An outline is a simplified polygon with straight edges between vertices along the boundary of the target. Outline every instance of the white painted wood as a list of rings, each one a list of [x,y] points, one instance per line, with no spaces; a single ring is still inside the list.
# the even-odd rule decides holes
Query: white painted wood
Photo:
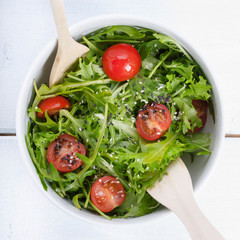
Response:
[[[207,60],[208,64],[216,79],[219,87],[222,93],[222,98],[225,109],[226,133],[240,133],[240,124],[239,126],[240,112],[239,108],[240,96],[239,92],[240,86],[239,75],[238,71],[240,64],[240,28],[235,27],[240,21],[240,1],[236,0],[224,1],[226,0],[197,1],[185,0],[183,1],[176,1],[173,10],[173,17],[178,31],[182,33],[190,39],[193,46],[200,51],[202,56]]]
[[[16,148],[16,137],[0,137],[1,166],[0,183],[1,188],[0,207],[0,240],[14,239],[18,240],[33,239],[40,240],[44,239],[49,240],[80,240],[78,239],[91,240],[95,239],[104,240],[110,240],[114,239],[119,240],[125,239],[129,240],[136,239],[142,240],[151,239],[178,240],[191,240],[183,225],[174,214],[172,214],[150,225],[151,224],[125,226],[120,228],[114,227],[106,227],[94,225],[76,219],[63,212],[45,198],[33,182],[25,166],[19,156],[18,150]],[[239,226],[240,220],[240,191],[240,176],[239,172],[240,166],[239,156],[240,152],[240,139],[226,139],[225,144],[222,150],[222,154],[211,177],[195,197],[199,205],[203,211],[214,224],[216,228],[220,230],[224,237],[229,240],[239,240],[240,232]]]
[[[86,18],[102,14],[119,13],[134,14],[147,17],[175,28],[179,32],[183,33],[192,45],[201,51],[201,53],[208,62],[217,80],[219,86],[222,90],[222,95],[225,105],[225,119],[227,123],[226,133],[240,133],[240,127],[239,123],[240,115],[240,109],[238,104],[240,101],[240,95],[238,92],[240,88],[239,74],[240,58],[240,28],[237,27],[240,21],[240,1],[236,0],[209,0],[198,1],[184,0],[180,1],[176,0],[151,0],[147,5],[145,0],[115,0],[113,5],[111,0],[97,0],[87,1],[67,0],[65,6],[69,25]],[[19,89],[30,66],[36,57],[50,40],[54,37],[56,37],[56,33],[50,7],[49,0],[24,0],[20,1],[14,0],[0,0],[0,106],[2,114],[0,118],[0,132],[15,132],[15,108]]]
[[[65,5],[69,25],[86,18],[102,14],[119,13],[133,14],[144,16],[175,28],[186,36],[192,45],[200,50],[203,57],[207,59],[221,89],[225,105],[225,119],[227,123],[226,133],[240,133],[240,110],[239,106],[240,98],[239,90],[240,86],[239,76],[240,56],[240,30],[238,26],[240,21],[240,0],[204,0],[200,1],[182,0],[150,0],[147,5],[145,0],[114,0],[96,0],[88,1],[66,0]],[[147,239],[186,240],[190,239],[183,225],[173,214],[153,225],[133,226],[112,229],[81,222],[62,212],[44,197],[36,187],[22,163],[16,148],[16,137],[0,137],[1,170],[0,179],[1,188],[0,201],[0,240],[13,239],[40,239],[52,240],[99,239],[109,240],[116,239]],[[0,0],[0,107],[1,111],[0,122],[0,132],[15,132],[15,110],[19,89],[30,66],[36,57],[51,39],[57,36],[50,8],[49,0],[9,0]],[[239,225],[240,221],[240,182],[239,139],[226,139],[222,154],[212,176],[202,190],[198,192],[196,199],[202,210],[228,240],[238,240],[240,235]]]
[[[185,226],[191,236],[192,240],[223,240],[223,237],[221,235],[203,214],[197,204],[194,198],[192,181],[188,170],[183,161],[178,157],[175,161],[170,164],[167,170],[168,174],[164,176],[160,182],[156,181],[153,187],[147,189],[148,193],[155,199],[176,214]]]

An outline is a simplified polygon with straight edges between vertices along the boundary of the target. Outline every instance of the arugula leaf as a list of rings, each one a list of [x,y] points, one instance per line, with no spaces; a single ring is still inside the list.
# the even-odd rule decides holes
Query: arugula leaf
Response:
[[[153,36],[157,38],[155,39],[158,39],[161,43],[165,45],[171,49],[182,53],[191,61],[193,61],[192,58],[184,48],[175,40],[168,36],[160,34],[154,33]]]
[[[183,133],[187,133],[190,128],[193,132],[193,129],[196,127],[201,127],[202,125],[201,119],[197,117],[197,112],[192,104],[192,99],[186,98],[175,97],[173,100],[177,105],[180,111],[181,111],[182,127],[182,131]]]
[[[211,104],[212,89],[200,67],[183,47],[173,39],[167,36],[149,29],[130,26],[115,25],[101,29],[82,37],[80,41],[91,49],[84,57],[79,58],[75,64],[66,74],[62,82],[50,88],[44,83],[38,88],[34,80],[34,88],[36,95],[28,110],[30,119],[26,141],[26,145],[42,184],[46,191],[49,186],[63,198],[71,199],[74,206],[96,212],[109,220],[115,217],[137,217],[151,212],[162,207],[145,191],[166,173],[169,163],[185,153],[198,155],[211,154],[209,147],[211,142],[210,134],[202,133],[189,133],[189,129],[193,130],[202,124],[192,103],[193,98],[205,100]],[[125,82],[116,82],[109,79],[103,71],[102,62],[102,56],[105,50],[116,43],[125,43],[132,44],[140,53],[142,64],[140,71],[133,79]],[[73,172],[65,173],[58,172],[52,163],[48,163],[46,156],[48,145],[62,133],[67,133],[73,135],[83,143],[87,151],[87,157],[77,153],[77,155],[84,163]],[[146,104],[154,102],[162,103],[167,106],[171,114],[172,120],[170,128],[158,141],[150,142],[141,138],[138,133],[136,126],[136,117],[139,110]],[[110,212],[105,214],[95,207],[91,201],[90,194],[92,184],[99,178],[107,175],[114,176],[123,184],[126,194],[124,203]],[[70,101],[72,107],[69,111],[64,109],[60,110],[59,115],[49,117],[45,112],[45,119],[38,119],[39,104],[42,100],[62,94]]]
[[[144,194],[143,197],[137,205],[136,202],[138,202],[138,198],[139,198],[132,190],[128,190],[130,191],[126,192],[126,197],[122,205],[121,205],[114,210],[113,213],[115,213],[115,212],[124,216],[124,218],[133,217],[138,217],[152,212],[152,210],[158,208],[160,204],[155,200],[147,193]]]
[[[80,58],[79,61],[79,66],[80,70],[76,71],[74,74],[74,75],[78,76],[82,79],[87,80],[94,80],[98,79],[106,74],[104,73],[103,69],[98,65],[101,65],[101,61],[98,62],[97,59],[97,57],[93,57],[88,63],[84,60],[87,58]]]
[[[144,152],[145,154],[143,161],[143,163],[151,163],[156,161],[161,162],[166,152],[170,147],[176,143],[176,138],[178,137],[178,133],[176,134],[172,134],[168,132],[163,136],[166,138],[161,141],[154,143],[152,143],[146,144]]]
[[[79,198],[83,197],[83,194],[76,194],[72,199],[72,201],[76,208],[80,210],[81,208],[81,207],[78,201]]]

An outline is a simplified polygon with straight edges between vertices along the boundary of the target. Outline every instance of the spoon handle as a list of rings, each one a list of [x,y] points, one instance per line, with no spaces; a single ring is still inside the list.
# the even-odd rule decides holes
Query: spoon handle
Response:
[[[150,195],[177,215],[183,223],[189,232],[190,235],[193,240],[222,240],[224,239],[220,234],[203,214],[199,208],[194,198],[193,191],[192,183],[190,175],[185,165],[181,159],[178,158],[170,164],[168,168],[168,174],[163,176],[162,180],[160,182],[156,181],[153,187],[147,190]]]
[[[65,13],[64,8],[63,0],[50,0],[53,14],[54,16],[55,24],[57,29],[58,35],[58,43],[61,45],[63,45],[68,42],[71,38],[68,28],[68,26]]]
[[[174,204],[174,206],[168,206],[180,219],[183,223],[187,229],[190,235],[193,240],[222,240],[224,239],[221,235],[203,214],[197,204],[192,193],[190,193],[189,196],[183,198],[179,198],[178,200],[178,204]]]

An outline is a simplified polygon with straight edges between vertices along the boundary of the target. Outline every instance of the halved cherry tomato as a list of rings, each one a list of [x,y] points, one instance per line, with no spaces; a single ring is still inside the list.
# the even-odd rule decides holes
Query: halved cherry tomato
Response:
[[[136,126],[140,136],[147,140],[151,140],[152,141],[157,139],[161,137],[167,130],[171,124],[172,118],[171,120],[171,115],[168,109],[165,105],[157,103],[151,103],[153,104],[148,104],[141,109],[138,113],[138,115],[136,121]]]
[[[118,44],[114,45],[106,50],[104,54],[102,59],[103,67],[104,71],[109,78],[116,81],[124,81],[132,78],[139,72],[141,65],[141,60],[140,56],[138,52],[132,45],[123,43]]]
[[[58,171],[63,172],[69,172],[74,170],[81,166],[83,162],[78,157],[75,153],[79,153],[85,156],[86,155],[86,151],[84,145],[79,142],[76,137],[73,136],[68,134],[63,134],[53,141],[50,144],[47,151],[47,159],[49,163],[53,163],[53,164]]]
[[[49,98],[48,98],[44,100],[39,104],[39,108],[40,108],[42,112],[38,112],[37,115],[40,118],[45,118],[45,111],[47,111],[48,115],[51,116],[58,113],[60,109],[70,109],[71,105],[67,99],[65,97],[61,96],[57,96]]]
[[[199,131],[205,126],[207,118],[207,107],[208,105],[206,101],[197,99],[193,99],[195,100],[192,100],[192,103],[197,112],[197,116],[201,119],[202,123],[202,126],[200,127],[195,127],[193,131],[194,133]]]
[[[112,211],[115,207],[120,206],[123,202],[125,198],[125,192],[124,188],[120,182],[115,178],[111,176],[104,176],[96,181],[93,185],[91,189],[91,200],[92,202],[100,211],[104,212],[108,212]]]

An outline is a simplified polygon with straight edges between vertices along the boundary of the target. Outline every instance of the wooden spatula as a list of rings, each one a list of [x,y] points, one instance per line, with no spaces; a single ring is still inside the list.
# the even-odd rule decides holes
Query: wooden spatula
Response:
[[[63,0],[50,0],[57,30],[58,34],[58,46],[57,53],[51,72],[49,82],[49,86],[51,87],[59,82],[64,76],[65,71],[70,68],[73,63],[80,57],[89,51],[89,48],[75,41],[71,36],[68,29],[65,13],[64,9]]]
[[[193,194],[193,190],[191,178],[189,173],[185,165],[182,160],[178,158],[170,164],[167,170],[168,174],[163,177],[161,181],[157,181],[152,188],[147,190],[150,195],[160,203],[168,208],[176,214],[184,224],[193,240],[220,240],[224,239],[220,234],[203,214],[195,201]]]

